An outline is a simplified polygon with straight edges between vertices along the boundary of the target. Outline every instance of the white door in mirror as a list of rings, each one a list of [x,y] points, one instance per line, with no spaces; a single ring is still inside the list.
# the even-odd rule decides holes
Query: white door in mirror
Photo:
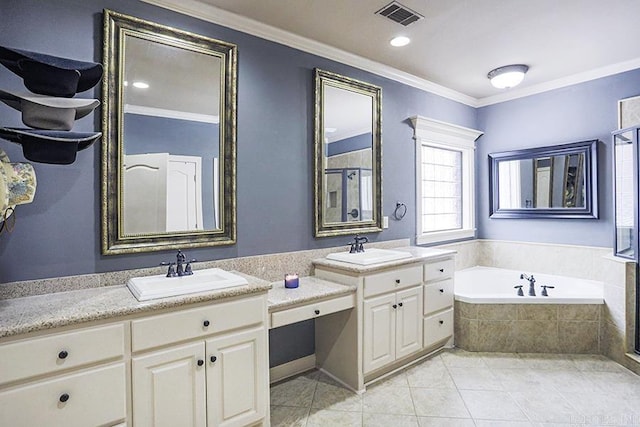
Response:
[[[141,301],[215,290],[245,285],[249,282],[243,277],[233,273],[217,268],[194,271],[193,274],[188,276],[168,277],[161,275],[133,278],[129,279],[127,286],[137,300]]]

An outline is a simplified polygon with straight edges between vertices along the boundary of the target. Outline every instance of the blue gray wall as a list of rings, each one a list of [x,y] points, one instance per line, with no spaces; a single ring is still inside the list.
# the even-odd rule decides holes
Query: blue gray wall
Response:
[[[485,132],[477,143],[477,220],[478,238],[585,245],[605,247],[613,247],[613,220],[611,132],[617,128],[617,100],[640,94],[640,69],[615,75],[511,101],[480,108],[478,112],[478,127]],[[598,151],[598,179],[599,219],[489,219],[489,196],[488,153],[582,141],[596,139],[601,141]]]
[[[391,220],[390,229],[368,237],[378,241],[411,237],[415,235],[414,152],[413,130],[407,118],[417,114],[476,128],[476,110],[472,108],[354,68],[226,28],[185,16],[144,3],[128,0],[60,0],[53,2],[26,0],[22,1],[0,1],[0,44],[83,60],[102,61],[102,9],[106,8],[174,27],[238,44],[237,245],[190,250],[188,256],[208,260],[342,245],[345,237],[314,239],[313,231],[313,69],[317,67],[381,86],[383,93],[383,209],[385,215],[392,214],[397,199],[409,205],[407,216],[400,222]],[[100,255],[100,142],[78,154],[76,163],[66,166],[35,164],[38,186],[34,203],[16,207],[17,221],[13,234],[0,234],[0,283],[22,280],[153,266],[172,256],[173,252],[135,255],[105,256]],[[7,90],[23,90],[22,80],[4,68],[0,68],[0,87]],[[78,121],[74,131],[100,130],[100,110]],[[0,104],[0,125],[21,126],[19,113]],[[24,160],[19,145],[0,140],[0,145],[14,161]],[[78,97],[100,97],[100,85]]]

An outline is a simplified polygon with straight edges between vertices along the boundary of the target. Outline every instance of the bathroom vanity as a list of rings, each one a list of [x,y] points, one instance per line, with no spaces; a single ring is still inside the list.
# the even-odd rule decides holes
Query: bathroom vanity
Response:
[[[355,303],[357,309],[339,318],[316,320],[316,348],[317,366],[356,391],[363,391],[366,385],[385,374],[400,368],[444,346],[453,346],[453,277],[455,266],[455,252],[417,247],[397,249],[410,253],[410,257],[367,265],[361,265],[323,258],[314,260],[316,277],[356,287]]]

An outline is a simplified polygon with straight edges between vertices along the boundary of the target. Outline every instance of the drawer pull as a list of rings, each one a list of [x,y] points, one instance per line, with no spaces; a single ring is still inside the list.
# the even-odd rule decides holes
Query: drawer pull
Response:
[[[203,323],[204,327],[208,327],[210,324],[209,320],[205,320]]]
[[[395,282],[396,284],[400,284],[401,282],[401,280],[400,279],[396,279]]]
[[[442,269],[439,269],[439,272],[444,273],[444,268],[440,268]]]
[[[64,350],[63,350],[59,352],[58,357],[59,359],[63,359],[67,358],[68,354],[68,352]]]
[[[444,324],[444,320],[439,320],[439,324],[441,325]]]
[[[439,289],[440,294],[441,293],[444,293],[444,289]]]
[[[63,403],[67,402],[68,401],[70,397],[69,394],[65,393],[59,397],[59,401]]]
[[[211,356],[210,359],[211,363],[215,363],[217,361],[217,357],[215,356]]]
[[[400,306],[398,307],[402,307],[403,305],[403,304],[401,301],[398,305]]]
[[[391,306],[395,309],[398,307],[396,306],[398,305],[394,304]]]
[[[316,309],[315,311],[314,309],[314,313],[317,315],[321,314],[320,313],[320,310]]]
[[[202,359],[200,359],[197,361],[197,365],[199,366],[203,366],[204,362]]]

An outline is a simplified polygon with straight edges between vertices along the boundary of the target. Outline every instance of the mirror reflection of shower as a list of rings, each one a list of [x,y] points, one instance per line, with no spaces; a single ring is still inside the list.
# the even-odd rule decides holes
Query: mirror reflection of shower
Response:
[[[371,220],[373,216],[372,177],[372,170],[368,168],[332,168],[325,170],[325,175],[326,187],[328,191],[327,203],[325,207],[325,214],[328,222],[345,222],[354,221]]]

